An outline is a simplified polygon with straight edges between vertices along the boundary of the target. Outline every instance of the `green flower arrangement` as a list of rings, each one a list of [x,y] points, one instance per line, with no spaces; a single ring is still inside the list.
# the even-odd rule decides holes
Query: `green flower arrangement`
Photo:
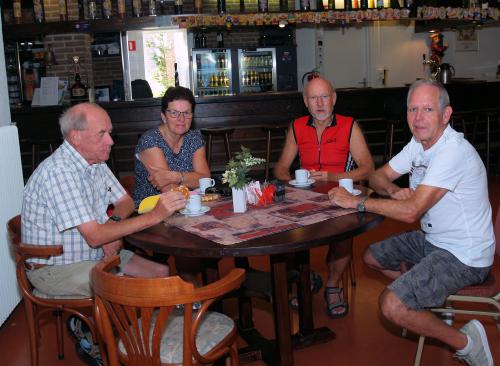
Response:
[[[222,176],[222,183],[228,183],[229,187],[237,189],[242,189],[249,183],[250,179],[247,175],[248,171],[254,166],[265,163],[265,159],[253,157],[248,148],[241,146],[241,152],[236,153],[234,158],[231,159],[228,163],[225,171]]]

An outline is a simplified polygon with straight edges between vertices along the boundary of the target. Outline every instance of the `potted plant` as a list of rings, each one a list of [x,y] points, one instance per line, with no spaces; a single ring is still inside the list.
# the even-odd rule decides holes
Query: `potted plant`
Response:
[[[249,149],[242,146],[241,148],[241,152],[236,153],[234,158],[231,159],[228,163],[226,169],[222,176],[222,182],[227,183],[232,190],[233,204],[233,210],[238,213],[245,212],[247,208],[246,205],[247,201],[246,196],[246,185],[251,181],[247,174],[251,167],[264,163],[265,159],[253,157]]]

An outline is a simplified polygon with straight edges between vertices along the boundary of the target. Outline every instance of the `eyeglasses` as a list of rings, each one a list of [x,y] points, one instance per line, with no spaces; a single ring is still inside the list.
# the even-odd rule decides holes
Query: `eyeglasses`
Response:
[[[316,96],[312,96],[308,97],[309,102],[314,103],[316,103],[321,99],[322,102],[326,102],[330,99],[331,95],[329,93],[328,95]]]
[[[184,118],[189,119],[193,117],[193,113],[189,111],[182,112],[175,110],[171,110],[167,109],[166,111],[169,115],[170,117],[175,118],[179,118],[182,114]]]

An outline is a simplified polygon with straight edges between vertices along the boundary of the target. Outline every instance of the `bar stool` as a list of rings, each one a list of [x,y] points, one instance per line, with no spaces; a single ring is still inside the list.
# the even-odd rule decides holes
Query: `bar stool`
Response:
[[[273,133],[279,132],[283,134],[286,139],[288,123],[284,124],[283,123],[277,125],[263,126],[262,128],[266,133],[266,151],[265,174],[265,180],[268,181],[269,179],[269,174],[271,154],[272,144],[272,139]]]
[[[207,160],[209,168],[211,168],[212,155],[212,151],[213,137],[216,136],[220,136],[223,138],[226,158],[228,162],[231,158],[230,135],[234,132],[234,128],[218,127],[212,128],[205,128],[201,129],[201,133],[207,136]]]
[[[30,138],[28,142],[31,146],[31,173],[33,173],[39,164],[42,159],[40,159],[40,147],[42,146],[48,149],[48,155],[51,155],[56,148],[60,145],[60,141],[57,139]]]

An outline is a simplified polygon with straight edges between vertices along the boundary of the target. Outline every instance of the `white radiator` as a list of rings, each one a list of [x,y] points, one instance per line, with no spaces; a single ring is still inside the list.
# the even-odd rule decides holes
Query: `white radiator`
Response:
[[[20,151],[17,126],[2,126],[0,129],[0,324],[1,326],[19,302],[20,298],[15,271],[15,265],[8,238],[6,226],[9,219],[20,213],[22,203],[23,185],[24,187],[22,171]]]

